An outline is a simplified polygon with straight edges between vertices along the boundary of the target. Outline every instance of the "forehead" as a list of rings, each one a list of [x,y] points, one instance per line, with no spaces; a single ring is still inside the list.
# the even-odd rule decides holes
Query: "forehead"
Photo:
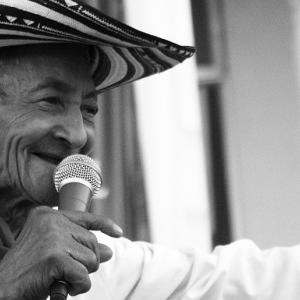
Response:
[[[39,45],[21,46],[6,48],[2,48],[0,51],[0,82],[2,89],[6,90],[10,88],[19,92],[25,91],[49,77],[64,81],[71,83],[73,82],[75,86],[79,83],[85,85],[93,85],[92,75],[91,75],[89,59],[89,52],[87,47],[74,45],[62,45],[46,44],[44,45]]]

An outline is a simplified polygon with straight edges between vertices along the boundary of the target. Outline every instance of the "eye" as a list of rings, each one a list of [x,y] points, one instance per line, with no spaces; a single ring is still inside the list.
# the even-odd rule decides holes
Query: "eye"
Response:
[[[87,105],[83,105],[81,108],[81,109],[85,116],[89,118],[93,118],[98,112],[98,107],[96,106]]]
[[[40,110],[53,113],[57,113],[63,110],[64,108],[64,106],[61,98],[57,96],[47,96],[39,98],[35,101],[38,106],[39,106]]]
[[[41,99],[40,98],[40,102],[44,102],[50,104],[55,105],[60,103],[60,101],[59,97],[56,97],[52,96],[54,97],[50,96],[52,97],[48,97]]]
[[[49,106],[60,106],[61,104],[61,100],[60,98],[55,96],[50,96],[52,97],[47,97],[39,99],[38,101],[40,104],[48,107]]]

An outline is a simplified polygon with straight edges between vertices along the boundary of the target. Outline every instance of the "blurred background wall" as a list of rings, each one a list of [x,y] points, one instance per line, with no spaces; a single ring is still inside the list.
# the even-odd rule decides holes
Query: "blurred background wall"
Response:
[[[175,247],[191,247],[206,250],[210,249],[211,243],[210,214],[207,173],[204,149],[205,145],[203,126],[201,119],[200,93],[198,87],[196,59],[194,58],[166,72],[138,82],[134,85],[136,98],[139,134],[145,173],[145,179],[152,237],[152,241]],[[142,30],[162,37],[183,45],[194,45],[193,26],[191,11],[191,5],[190,1],[158,0],[145,0],[141,1],[127,0],[125,8],[127,18],[130,24]]]
[[[232,213],[232,231],[235,238],[247,237],[256,241],[260,246],[265,247],[277,245],[291,245],[300,241],[300,220],[298,213],[300,206],[300,170],[299,91],[297,83],[297,56],[296,47],[298,26],[295,22],[296,11],[292,1],[270,0],[259,1],[225,0],[224,7],[227,49],[228,53],[227,60],[228,68],[225,76],[223,100],[224,123],[226,136],[226,146],[228,165],[228,175],[230,186],[230,198]]]
[[[94,201],[93,209],[112,217],[124,227],[128,237],[142,239],[177,247],[191,247],[208,251],[213,245],[226,243],[241,238],[250,238],[263,248],[280,245],[285,246],[300,242],[299,194],[300,188],[300,129],[299,89],[300,43],[300,8],[297,0],[190,0],[122,0],[92,0],[90,4],[99,7],[106,13],[141,29],[181,44],[196,45],[197,53],[193,59],[167,72],[128,86],[100,95],[100,115],[97,121],[98,138],[95,156],[101,161],[104,174],[105,185],[100,198]]]

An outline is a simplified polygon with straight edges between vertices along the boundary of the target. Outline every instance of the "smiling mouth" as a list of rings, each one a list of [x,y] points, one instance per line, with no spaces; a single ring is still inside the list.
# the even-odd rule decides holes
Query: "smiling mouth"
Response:
[[[33,153],[34,155],[47,162],[54,165],[58,165],[61,161],[64,158],[62,157],[51,154],[45,153]]]

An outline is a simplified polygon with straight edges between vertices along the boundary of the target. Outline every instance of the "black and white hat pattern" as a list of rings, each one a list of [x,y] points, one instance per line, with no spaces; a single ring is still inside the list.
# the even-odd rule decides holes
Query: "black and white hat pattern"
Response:
[[[78,1],[70,0],[0,0],[0,47],[45,43],[76,43],[94,46],[93,65],[93,75],[99,92],[114,87],[140,79],[168,69],[192,56],[195,51],[193,47],[181,46],[171,42],[135,29],[105,15],[99,11]]]

